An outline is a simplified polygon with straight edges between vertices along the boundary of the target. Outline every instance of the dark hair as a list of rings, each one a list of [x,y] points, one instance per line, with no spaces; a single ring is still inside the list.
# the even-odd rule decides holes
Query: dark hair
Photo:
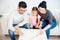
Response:
[[[38,6],[38,8],[41,7],[46,9],[47,8],[46,1],[42,1]]]
[[[18,5],[19,9],[20,7],[24,8],[27,8],[27,4],[23,1],[20,1]]]
[[[37,7],[33,7],[32,10],[33,12],[34,10],[38,11],[38,8]]]
[[[36,10],[38,12],[38,8],[37,7],[33,7],[32,10],[32,11]],[[38,23],[38,14],[36,15],[37,19],[36,17],[36,23]]]

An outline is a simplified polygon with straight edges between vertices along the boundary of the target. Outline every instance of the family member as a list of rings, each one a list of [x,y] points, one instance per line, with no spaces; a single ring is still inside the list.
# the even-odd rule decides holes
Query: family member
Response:
[[[51,10],[50,12],[47,8],[46,1],[42,1],[38,6],[39,14],[41,17],[40,21],[42,21],[42,29],[46,31],[47,38],[49,39],[50,35],[50,30],[56,27],[57,24],[56,21],[55,17],[52,15]]]
[[[18,29],[21,28],[26,28],[26,29],[30,28],[27,20],[28,20],[26,11],[27,5],[24,1],[20,1],[22,2],[19,2],[18,6],[18,10],[17,10],[12,13],[11,12],[12,16],[11,15],[8,23],[9,28],[8,32],[10,36],[11,40],[17,40],[15,38],[15,34],[13,33],[17,32],[15,33],[19,33],[19,35],[20,35],[24,34]]]
[[[36,29],[41,28],[41,24],[40,20],[41,16],[39,16],[38,12],[38,8],[37,7],[33,7],[32,10],[32,12],[29,16],[29,23],[31,28]]]

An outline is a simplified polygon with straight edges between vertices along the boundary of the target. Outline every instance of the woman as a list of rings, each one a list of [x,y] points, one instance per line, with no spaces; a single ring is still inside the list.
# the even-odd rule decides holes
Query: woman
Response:
[[[55,28],[57,24],[56,25],[56,20],[52,14],[48,9],[47,11],[46,1],[42,1],[38,6],[39,14],[41,16],[41,20],[39,21],[42,21],[42,29],[46,31],[47,38],[49,39],[50,35],[50,29],[51,29]]]

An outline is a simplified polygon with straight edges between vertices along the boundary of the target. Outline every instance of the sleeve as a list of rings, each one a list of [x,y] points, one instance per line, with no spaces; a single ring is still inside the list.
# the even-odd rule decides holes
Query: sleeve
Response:
[[[52,24],[53,16],[52,18],[52,14],[49,10],[49,16],[48,14],[49,19],[48,17],[49,23],[50,24]]]
[[[38,20],[39,18],[41,22],[42,21],[42,17],[39,15],[38,16]]]
[[[23,14],[23,18],[24,20],[20,23],[17,25],[22,26],[27,23],[28,23],[28,15],[26,13],[24,16]]]
[[[9,18],[8,22],[8,26],[10,30],[14,31],[13,22],[13,16],[12,14]]]
[[[40,17],[42,16],[38,15],[38,19],[42,18]]]

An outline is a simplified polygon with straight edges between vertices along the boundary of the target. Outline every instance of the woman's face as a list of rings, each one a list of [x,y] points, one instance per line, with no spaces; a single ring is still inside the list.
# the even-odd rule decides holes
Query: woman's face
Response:
[[[38,9],[41,14],[45,14],[46,13],[46,9],[41,7],[38,8]]]
[[[38,12],[35,10],[31,12],[34,14],[32,15],[36,16]]]

